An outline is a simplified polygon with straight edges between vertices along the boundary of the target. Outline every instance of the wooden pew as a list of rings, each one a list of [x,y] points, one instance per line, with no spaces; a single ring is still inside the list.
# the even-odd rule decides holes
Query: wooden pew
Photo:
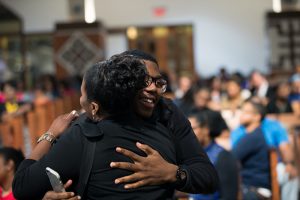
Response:
[[[300,184],[300,174],[299,176],[300,170],[300,125],[296,127],[295,128],[292,133],[294,143],[293,147],[293,151],[295,160],[295,164],[298,172],[298,180]],[[300,196],[300,192],[299,190],[299,194]]]
[[[4,146],[11,146],[12,148],[13,144],[13,139],[11,133],[11,126],[9,122],[2,122],[0,125],[0,134],[3,147]]]
[[[11,123],[13,132],[12,131],[14,140],[13,145],[14,148],[22,150],[24,152],[25,149],[24,144],[24,133],[23,135],[24,121],[23,116],[19,116],[12,119]]]
[[[80,100],[80,94],[78,93],[73,93],[75,94],[71,96],[72,100],[72,109],[76,110],[80,110],[81,109]]]
[[[23,116],[18,116],[6,122],[2,122],[0,125],[0,133],[2,141],[3,146],[12,147],[16,149],[22,150],[24,152],[25,147],[24,146],[24,134],[23,136],[24,121]]]
[[[49,120],[47,118],[47,109],[45,107],[41,106],[42,107],[38,107],[35,109],[36,121],[37,119],[36,124],[36,137],[39,137],[48,130],[49,126]]]
[[[280,189],[277,177],[277,173],[276,169],[278,161],[278,158],[276,149],[272,148],[269,153],[270,166],[271,184],[272,197],[270,198],[273,200],[280,200]]]
[[[63,103],[64,113],[66,113],[71,112],[74,108],[72,106],[72,97],[70,96],[67,96],[63,97]]]
[[[290,113],[285,113],[281,114],[271,114],[267,115],[267,117],[278,120],[279,121],[288,129],[290,129],[296,126],[300,125],[300,117],[297,116],[297,115]]]
[[[39,123],[37,116],[35,111],[31,111],[26,114],[26,116],[27,124],[29,132],[29,134],[31,142],[31,147],[32,149],[36,146],[37,138],[38,140],[37,134],[38,136],[37,131],[37,125],[38,127],[37,123]]]
[[[59,98],[59,99],[54,100],[53,104],[54,102],[55,117],[60,116],[58,115],[64,114],[64,104],[63,100]]]
[[[50,102],[49,102],[44,106],[45,112],[47,131],[53,121],[56,117],[55,108],[54,102],[52,101]]]

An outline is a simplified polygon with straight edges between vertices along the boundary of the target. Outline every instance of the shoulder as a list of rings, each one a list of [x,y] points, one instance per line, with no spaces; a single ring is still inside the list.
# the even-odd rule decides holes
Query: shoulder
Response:
[[[179,109],[177,105],[170,99],[164,98],[162,98],[160,102],[162,110],[164,111],[162,112],[169,112],[170,115],[172,119],[187,119],[183,112]]]
[[[243,126],[239,126],[239,127],[233,130],[230,135],[230,138],[232,146],[233,147],[237,144],[239,140],[245,136],[246,134],[245,128]]]
[[[218,161],[221,162],[225,162],[230,163],[237,164],[235,163],[236,161],[236,160],[231,152],[227,151],[228,150],[224,150],[220,152],[218,157]]]
[[[162,98],[160,102],[161,106],[162,114],[163,118],[168,121],[167,125],[168,123],[169,128],[178,129],[185,128],[188,126],[190,126],[190,124],[187,118],[181,110],[175,104],[172,100],[166,98]]]
[[[103,135],[103,131],[101,128],[101,122],[94,122],[87,117],[86,114],[81,114],[78,119],[73,122],[71,128],[76,130],[80,130],[80,131],[84,136],[88,138],[99,137]]]
[[[265,118],[262,123],[262,127],[264,130],[265,132],[265,129],[272,130],[282,131],[282,129],[284,129],[283,125],[278,121],[273,119]]]

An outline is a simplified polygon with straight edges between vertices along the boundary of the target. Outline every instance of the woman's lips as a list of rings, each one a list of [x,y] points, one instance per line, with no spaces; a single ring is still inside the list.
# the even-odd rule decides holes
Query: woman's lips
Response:
[[[155,104],[155,99],[151,98],[143,97],[140,99],[141,104],[145,107],[150,108],[154,108]]]

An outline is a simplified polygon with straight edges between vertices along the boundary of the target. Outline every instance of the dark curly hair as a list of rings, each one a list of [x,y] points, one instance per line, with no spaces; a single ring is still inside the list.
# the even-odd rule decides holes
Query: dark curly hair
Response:
[[[139,90],[145,87],[145,78],[147,73],[145,65],[138,59],[132,56],[124,55],[119,54],[114,56],[109,60],[97,63],[90,68],[85,74],[84,79],[86,84],[87,98],[90,101],[94,101],[100,104],[100,113],[105,114],[113,115],[122,113],[127,112],[132,108],[135,96]]]
[[[125,51],[119,55],[130,55],[140,59],[150,61],[156,63],[157,67],[158,65],[158,63],[156,59],[150,54],[143,51],[137,49],[134,49],[132,50]]]

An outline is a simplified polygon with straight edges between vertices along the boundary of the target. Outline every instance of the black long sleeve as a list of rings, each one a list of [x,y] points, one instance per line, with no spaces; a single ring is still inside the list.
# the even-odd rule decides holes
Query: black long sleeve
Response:
[[[237,199],[238,194],[239,184],[238,166],[237,161],[231,153],[225,150],[219,154],[219,155],[215,166],[219,176],[220,180],[220,191],[222,199],[223,200],[230,200]]]
[[[52,190],[51,186],[45,171],[45,167],[50,167],[59,173],[63,182],[65,182],[69,179],[72,179],[75,183],[78,178],[83,145],[81,139],[81,135],[79,126],[73,126],[67,130],[65,134],[60,138],[56,144],[54,144],[50,152],[38,161],[27,159],[22,162],[18,170],[15,175],[13,183],[13,192],[15,197],[20,200],[24,199],[31,200],[37,199],[41,199],[47,191]]]
[[[178,164],[187,171],[187,177],[186,184],[182,187],[177,189],[184,192],[193,193],[211,193],[215,192],[218,187],[219,182],[217,172],[204,151],[200,145],[196,137],[188,120],[178,108],[171,102],[167,100],[166,102],[171,110],[171,117],[169,120],[169,127],[172,131],[175,136],[176,153]]]

